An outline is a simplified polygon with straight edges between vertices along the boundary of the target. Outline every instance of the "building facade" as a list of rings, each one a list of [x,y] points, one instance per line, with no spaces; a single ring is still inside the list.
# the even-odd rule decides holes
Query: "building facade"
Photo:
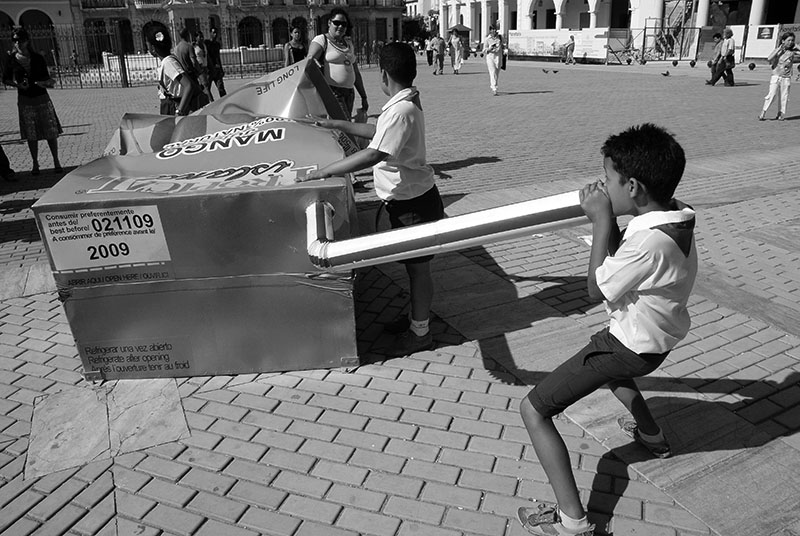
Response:
[[[649,28],[692,27],[771,24],[800,22],[800,2],[796,0],[476,0],[435,0],[434,10],[438,11],[440,33],[444,35],[448,28],[460,23],[471,28],[470,40],[483,40],[488,33],[489,25],[497,23],[504,34],[514,30],[523,30],[605,28]],[[418,0],[416,8],[409,4],[407,12],[424,12],[426,0]]]
[[[328,15],[333,7],[340,6],[347,10],[353,23],[352,37],[358,48],[370,46],[373,41],[385,41],[402,39],[402,19],[405,6],[404,0],[35,0],[31,1],[3,0],[0,4],[0,33],[18,25],[34,29],[57,28],[59,34],[70,31],[86,40],[87,55],[94,56],[104,50],[131,54],[147,52],[142,31],[150,24],[161,24],[171,30],[174,39],[181,26],[207,33],[212,27],[217,29],[224,48],[255,47],[269,48],[281,46],[289,41],[289,31],[294,25],[304,29],[309,39],[326,29]]]

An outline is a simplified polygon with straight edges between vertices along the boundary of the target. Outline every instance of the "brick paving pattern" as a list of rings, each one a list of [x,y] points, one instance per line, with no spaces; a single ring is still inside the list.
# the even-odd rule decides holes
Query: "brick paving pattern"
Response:
[[[432,323],[437,349],[402,359],[383,360],[379,351],[390,341],[380,327],[400,313],[408,292],[393,266],[361,270],[356,286],[358,345],[364,364],[359,368],[177,379],[191,437],[31,480],[21,479],[35,398],[86,384],[64,314],[55,292],[0,300],[0,534],[311,535],[437,536],[526,534],[514,519],[516,508],[533,498],[554,499],[517,413],[518,401],[529,389],[525,376],[503,364],[487,339],[471,340],[439,315]],[[705,87],[703,70],[681,65],[667,78],[657,74],[666,67],[569,67],[546,75],[539,64],[512,62],[500,81],[501,97],[491,97],[482,62],[470,59],[459,76],[433,77],[421,63],[418,78],[426,114],[428,152],[451,215],[467,205],[487,207],[576,189],[602,173],[599,146],[606,136],[637,122],[652,121],[670,127],[686,149],[690,165],[677,195],[699,210],[697,242],[703,268],[691,306],[693,328],[688,338],[672,353],[658,375],[673,378],[702,399],[718,403],[767,434],[800,450],[800,289],[796,208],[798,200],[794,122],[755,122],[766,87],[767,72],[741,73],[739,88]],[[593,328],[605,322],[605,313],[585,294],[588,225],[449,253],[457,271],[474,273],[478,287],[496,280],[521,304],[523,315],[496,319],[510,341],[514,332],[537,325],[536,310]],[[680,503],[649,482],[630,465],[616,458],[583,429],[562,415],[557,422],[571,452],[577,483],[602,534],[676,536],[718,534],[694,505]],[[26,146],[15,143],[15,94],[0,90],[1,141],[22,181],[0,184],[0,264],[10,269],[47,262],[29,206],[60,178],[46,171],[50,158],[44,143],[39,152],[44,175],[31,178]],[[60,139],[62,162],[69,170],[100,155],[122,111],[155,112],[154,88],[51,92],[66,134]],[[373,114],[383,102],[374,68],[364,70]],[[358,190],[357,201],[364,212],[375,206],[373,192]],[[489,311],[496,304],[476,301],[473,309]]]

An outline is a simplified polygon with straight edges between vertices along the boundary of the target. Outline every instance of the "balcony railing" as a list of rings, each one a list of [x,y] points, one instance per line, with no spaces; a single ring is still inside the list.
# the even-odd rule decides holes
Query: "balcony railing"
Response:
[[[133,0],[134,6],[138,9],[160,9],[162,5],[162,0]]]
[[[98,9],[121,8],[127,8],[127,0],[81,0],[81,9]]]

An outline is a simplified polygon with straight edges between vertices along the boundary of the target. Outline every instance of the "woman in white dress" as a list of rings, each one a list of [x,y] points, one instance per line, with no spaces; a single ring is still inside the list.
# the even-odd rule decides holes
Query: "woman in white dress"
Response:
[[[464,56],[463,44],[461,40],[460,36],[456,30],[453,30],[449,40],[449,51],[451,58],[451,64],[455,74],[458,75],[462,64]]]

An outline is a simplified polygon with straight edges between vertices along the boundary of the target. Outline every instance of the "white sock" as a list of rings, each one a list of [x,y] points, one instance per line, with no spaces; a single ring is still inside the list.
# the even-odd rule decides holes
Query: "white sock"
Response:
[[[411,318],[410,329],[416,336],[423,336],[428,333],[429,329],[429,318],[422,321],[417,321]]]
[[[665,437],[662,430],[660,428],[658,433],[654,435],[650,435],[646,434],[639,430],[639,434],[644,440],[652,443],[656,443],[665,441]]]
[[[585,515],[580,519],[572,518],[568,516],[559,508],[559,515],[562,525],[567,529],[572,531],[576,531],[587,528],[589,524],[587,516]]]

